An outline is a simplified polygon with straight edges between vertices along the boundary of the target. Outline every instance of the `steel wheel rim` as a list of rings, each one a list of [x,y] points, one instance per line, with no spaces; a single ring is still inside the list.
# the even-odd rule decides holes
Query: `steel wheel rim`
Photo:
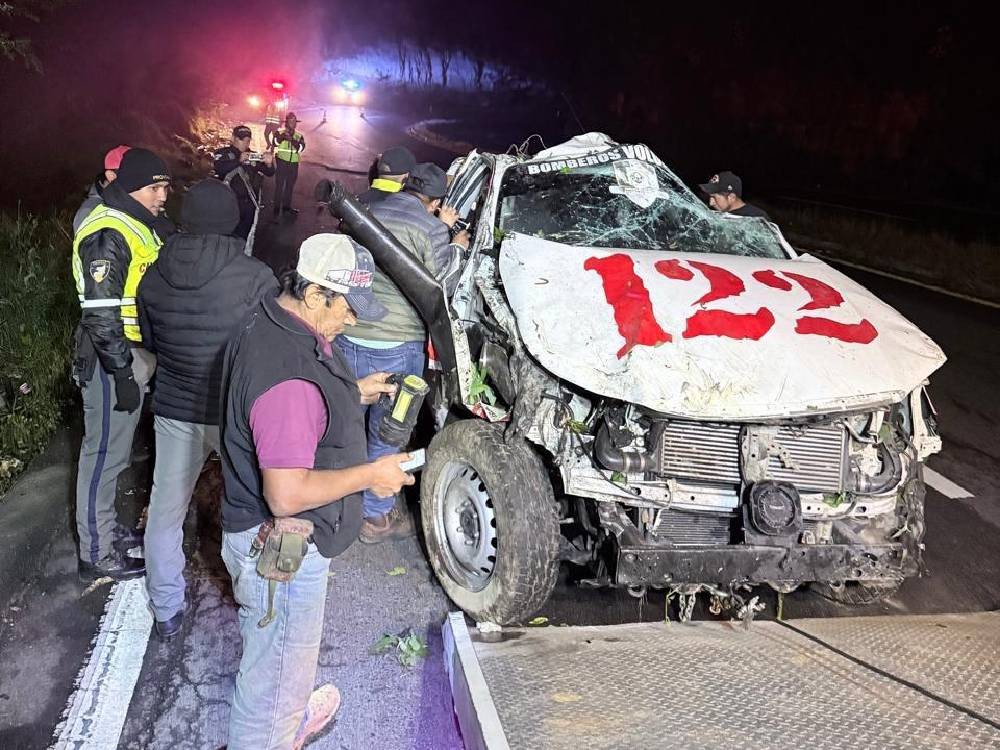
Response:
[[[445,567],[452,578],[466,588],[478,593],[488,584],[496,568],[497,540],[496,520],[493,502],[478,471],[464,461],[449,461],[443,468],[435,489],[440,499],[440,511],[435,518],[436,532],[440,539]]]

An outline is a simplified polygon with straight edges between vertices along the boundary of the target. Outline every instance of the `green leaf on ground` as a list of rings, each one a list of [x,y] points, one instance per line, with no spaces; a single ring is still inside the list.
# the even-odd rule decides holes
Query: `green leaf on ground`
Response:
[[[428,647],[422,637],[414,633],[412,628],[399,635],[384,634],[369,650],[370,654],[378,655],[393,650],[398,662],[403,666],[408,668],[416,665],[419,660],[426,657],[428,653]]]
[[[385,634],[380,638],[370,647],[369,652],[372,654],[381,654],[395,646],[398,641],[398,637],[390,634]]]
[[[549,621],[548,617],[543,616],[539,616],[534,618],[528,622],[528,626],[533,627],[537,627],[547,625]]]
[[[398,576],[405,575],[406,571],[405,567],[401,566],[397,566],[387,571],[387,576]]]
[[[428,650],[426,643],[418,635],[414,634],[411,629],[408,635],[399,639],[397,658],[400,664],[405,667],[412,667],[421,659],[427,656]]]

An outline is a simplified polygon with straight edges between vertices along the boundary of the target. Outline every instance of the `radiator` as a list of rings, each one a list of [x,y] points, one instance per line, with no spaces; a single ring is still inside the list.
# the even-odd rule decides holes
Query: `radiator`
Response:
[[[731,527],[734,521],[735,515],[714,515],[684,512],[669,509],[659,510],[651,530],[658,541],[680,546],[709,545],[728,545],[731,540]]]
[[[741,430],[754,427],[731,424],[718,424],[675,420],[665,423],[660,444],[661,474],[677,478],[735,485],[742,481],[740,440]],[[824,492],[838,492],[843,489],[846,431],[840,424],[778,427],[774,442],[781,450],[786,459],[772,456],[768,459],[768,473],[771,479],[790,482],[801,491]]]

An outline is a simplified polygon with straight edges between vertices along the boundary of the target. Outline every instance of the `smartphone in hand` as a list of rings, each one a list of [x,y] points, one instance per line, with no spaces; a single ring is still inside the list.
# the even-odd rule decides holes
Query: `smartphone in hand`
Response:
[[[410,452],[411,457],[409,461],[401,462],[399,465],[404,472],[412,473],[422,468],[425,462],[425,449],[418,449],[418,450]]]

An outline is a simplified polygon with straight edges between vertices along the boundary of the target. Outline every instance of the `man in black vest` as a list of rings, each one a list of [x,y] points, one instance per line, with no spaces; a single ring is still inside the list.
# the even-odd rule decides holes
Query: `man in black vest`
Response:
[[[181,213],[184,230],[169,237],[140,283],[138,297],[139,323],[145,347],[158,357],[157,382],[153,397],[156,458],[145,539],[148,593],[158,636],[166,640],[180,632],[185,608],[183,525],[195,484],[210,452],[219,450],[219,408],[223,355],[227,343],[242,321],[264,296],[275,297],[279,289],[272,270],[262,262],[245,256],[243,239],[232,235],[240,216],[235,192],[217,180],[209,178],[196,183],[185,196]]]
[[[345,235],[318,234],[302,243],[296,270],[283,276],[281,296],[264,300],[247,317],[227,347],[223,378],[222,457],[226,492],[222,510],[223,558],[233,580],[234,598],[238,604],[243,649],[230,716],[229,748],[298,747],[327,724],[339,706],[339,692],[330,684],[313,691],[321,639],[330,559],[345,550],[357,537],[362,521],[362,493],[366,490],[387,498],[415,480],[399,466],[410,457],[396,452],[368,463],[363,406],[395,391],[384,371],[357,380],[332,339],[359,319],[378,319],[385,311],[371,293],[374,265],[371,255]],[[292,580],[274,584],[257,572],[275,543],[285,550],[287,540],[302,560]],[[278,529],[293,524],[300,531],[280,533]]]

